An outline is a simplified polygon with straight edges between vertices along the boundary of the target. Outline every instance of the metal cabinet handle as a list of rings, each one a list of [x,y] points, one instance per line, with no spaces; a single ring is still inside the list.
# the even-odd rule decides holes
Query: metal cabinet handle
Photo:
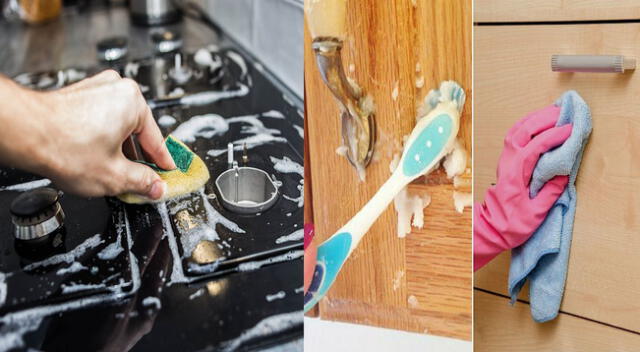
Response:
[[[609,73],[623,73],[628,70],[635,70],[636,64],[635,58],[631,58],[620,55],[552,55],[551,62],[552,71],[557,72],[586,72]]]

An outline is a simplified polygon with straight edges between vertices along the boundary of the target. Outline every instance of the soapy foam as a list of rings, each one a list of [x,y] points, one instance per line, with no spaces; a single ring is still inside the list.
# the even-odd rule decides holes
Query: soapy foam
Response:
[[[278,299],[283,299],[286,297],[286,293],[284,291],[280,291],[274,294],[269,294],[265,296],[265,298],[267,302],[271,302]]]
[[[393,280],[393,290],[395,291],[399,288],[400,288],[402,282],[402,278],[404,275],[404,271],[402,270],[398,270],[400,271],[397,271]]]
[[[173,117],[169,115],[162,115],[158,120],[158,124],[163,127],[168,127],[173,125],[176,123],[176,119]]]
[[[297,173],[301,176],[305,175],[304,174],[304,170],[303,166],[293,161],[289,157],[284,156],[281,160],[275,157],[270,157],[271,162],[274,164],[274,169],[282,173]]]
[[[207,114],[203,115],[197,115],[182,123],[171,133],[174,137],[185,143],[194,142],[198,137],[205,138],[210,138],[214,136],[222,135],[228,131],[229,125],[222,116],[215,114]]]
[[[156,203],[156,209],[161,218],[163,227],[164,236],[167,236],[168,242],[173,259],[172,260],[172,270],[169,285],[181,282],[187,282],[188,280],[184,274],[182,267],[178,248],[166,205],[165,203]]]
[[[222,66],[222,61],[217,55],[215,59],[209,50],[204,48],[200,48],[202,49],[197,50],[194,56],[194,60],[199,66],[207,67],[210,72],[214,71]]]
[[[242,79],[247,75],[248,71],[246,63],[243,57],[239,55],[239,54],[232,51],[228,51],[226,54],[228,58],[229,58],[236,64],[241,68],[241,74],[240,78]]]
[[[88,250],[96,247],[104,242],[104,239],[102,239],[100,234],[97,234],[91,237],[90,237],[73,249],[65,253],[52,256],[44,260],[32,263],[25,266],[23,270],[27,271],[42,267],[64,263],[71,264],[84,254]]]
[[[159,298],[154,296],[147,296],[149,297],[145,297],[142,301],[142,305],[145,307],[149,307],[154,306],[156,310],[162,309],[161,308],[161,302]]]
[[[0,191],[25,191],[43,187],[45,187],[51,184],[51,181],[48,179],[39,179],[41,180],[37,180],[23,183],[9,186],[1,187],[0,186]]]
[[[290,241],[298,241],[303,239],[304,237],[304,233],[303,229],[300,229],[290,234],[282,236],[276,239],[276,244],[279,244]]]
[[[419,306],[419,302],[417,298],[413,295],[409,295],[407,301],[408,303],[411,308],[416,308]]]
[[[254,261],[242,263],[238,265],[238,271],[243,272],[256,270],[266,265],[288,261],[296,259],[301,257],[305,254],[303,250],[293,250],[286,253],[273,257],[258,261]]]
[[[189,300],[192,300],[203,295],[205,291],[205,289],[203,288],[201,288],[189,296]]]
[[[87,270],[88,268],[80,263],[81,262],[74,262],[68,267],[59,269],[56,273],[58,275],[65,275],[69,273],[75,273],[83,270]]]
[[[243,84],[239,84],[239,88],[237,90],[227,91],[207,91],[185,96],[180,99],[180,103],[184,105],[194,106],[198,106],[210,104],[214,103],[220,100],[238,97],[246,96],[249,92],[249,88]]]
[[[244,331],[241,335],[234,339],[226,342],[221,345],[223,351],[234,351],[236,350],[245,343],[251,340],[265,336],[272,336],[278,333],[283,332],[300,325],[303,324],[303,311],[295,311],[293,312],[280,314],[271,316],[264,319],[259,322],[253,327]]]

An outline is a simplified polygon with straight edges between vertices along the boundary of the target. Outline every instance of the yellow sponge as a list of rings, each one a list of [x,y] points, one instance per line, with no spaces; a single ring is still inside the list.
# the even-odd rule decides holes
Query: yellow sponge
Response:
[[[118,198],[125,203],[136,204],[159,202],[189,193],[196,191],[203,186],[209,180],[210,176],[209,172],[204,162],[183,143],[170,135],[166,138],[165,143],[177,166],[175,170],[168,171],[159,169],[156,165],[145,163],[154,169],[166,183],[167,187],[162,198],[157,200],[152,200],[146,197],[130,193],[119,195]]]

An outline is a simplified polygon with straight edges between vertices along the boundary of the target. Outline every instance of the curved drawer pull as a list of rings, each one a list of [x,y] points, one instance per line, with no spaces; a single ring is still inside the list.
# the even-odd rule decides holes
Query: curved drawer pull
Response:
[[[551,62],[552,71],[557,72],[573,72],[622,73],[628,70],[635,70],[636,64],[636,59],[622,56],[623,55],[552,55]]]

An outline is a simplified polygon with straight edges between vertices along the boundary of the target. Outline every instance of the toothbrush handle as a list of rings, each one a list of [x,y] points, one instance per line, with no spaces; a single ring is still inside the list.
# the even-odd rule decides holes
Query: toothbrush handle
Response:
[[[347,232],[351,234],[352,238],[350,249],[348,255],[357,247],[360,241],[368,231],[373,224],[386,209],[396,196],[412,179],[403,176],[399,167],[392,175],[380,188],[376,193],[353,218],[342,227],[336,234]]]

